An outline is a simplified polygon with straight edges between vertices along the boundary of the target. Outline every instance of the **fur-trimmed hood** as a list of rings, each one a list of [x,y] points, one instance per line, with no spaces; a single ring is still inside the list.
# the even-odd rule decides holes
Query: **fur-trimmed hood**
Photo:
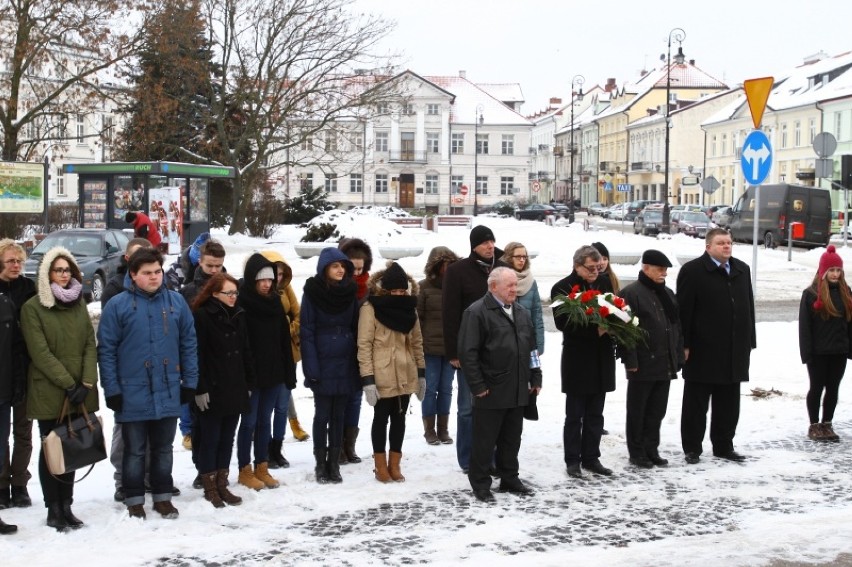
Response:
[[[389,266],[395,262],[393,260],[389,260],[385,268],[374,273],[369,277],[368,284],[369,294],[377,296],[389,295],[390,291],[384,290],[381,286],[381,279]],[[410,274],[406,273],[407,279],[409,283],[408,292],[410,296],[417,296],[419,292],[419,286],[414,278]]]
[[[459,256],[454,253],[450,248],[443,246],[437,246],[430,251],[424,270],[426,280],[434,281],[440,278],[439,269],[445,261],[448,265],[459,260]]]
[[[37,291],[40,303],[46,308],[53,308],[56,304],[56,299],[50,287],[49,271],[51,266],[56,259],[60,257],[64,258],[70,265],[72,277],[82,284],[82,275],[76,260],[69,250],[63,247],[54,247],[43,255],[38,271]]]
[[[372,251],[369,245],[363,240],[359,238],[347,238],[338,243],[338,249],[342,252],[349,258],[351,258],[353,253],[360,253],[359,255],[365,256],[363,270],[367,272],[371,271],[373,258]]]

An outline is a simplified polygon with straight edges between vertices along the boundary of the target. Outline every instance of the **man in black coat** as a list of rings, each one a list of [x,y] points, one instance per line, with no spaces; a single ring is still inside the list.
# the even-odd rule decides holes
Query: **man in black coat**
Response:
[[[472,229],[469,237],[471,252],[469,257],[455,262],[447,267],[444,277],[442,292],[442,318],[445,355],[453,367],[458,369],[457,426],[456,444],[457,458],[460,468],[467,474],[469,466],[471,447],[472,417],[472,404],[464,373],[461,368],[457,349],[460,327],[463,313],[473,302],[483,297],[488,290],[487,278],[494,268],[506,265],[497,259],[503,255],[502,250],[496,249],[494,233],[485,225],[478,225]]]
[[[12,401],[12,436],[14,445],[7,445],[4,458],[0,465],[0,509],[11,507],[31,507],[31,499],[28,493],[27,484],[31,477],[28,467],[32,453],[32,420],[28,419],[26,413],[26,389],[25,384],[13,391]],[[14,241],[8,238],[0,240],[0,260],[3,264],[3,269],[0,273],[0,292],[12,301],[15,307],[15,324],[20,325],[20,311],[23,304],[36,294],[35,282],[22,275],[26,255],[24,249]],[[20,341],[15,348],[21,359],[25,374],[30,359],[24,342]],[[2,439],[2,443],[7,444],[7,439]]]
[[[563,432],[564,457],[569,477],[584,478],[581,468],[596,474],[607,476],[613,471],[600,463],[600,441],[604,426],[603,411],[607,392],[615,391],[615,356],[613,343],[609,335],[597,326],[570,325],[565,315],[556,313],[557,305],[554,309],[555,326],[563,333],[563,348],[561,362],[562,392],[566,394],[566,414]],[[612,292],[610,280],[607,276],[599,277],[600,252],[592,246],[583,245],[573,255],[573,269],[571,274],[554,285],[551,291],[551,297],[570,294],[575,285],[580,292],[594,289],[603,292]]]
[[[524,409],[528,405],[531,392],[537,395],[541,388],[542,376],[537,357],[532,356],[536,348],[536,335],[529,312],[516,302],[517,292],[517,276],[511,268],[498,267],[491,272],[487,280],[489,292],[464,311],[459,333],[458,356],[473,399],[472,449],[468,476],[476,498],[482,501],[492,501],[490,466],[496,449],[497,474],[501,477],[500,490],[526,495],[532,491],[519,480],[518,452],[520,448]]]
[[[675,295],[665,284],[668,269],[672,264],[662,252],[655,250],[646,250],[642,257],[642,267],[637,281],[625,287],[620,294],[639,321],[639,325],[646,333],[646,340],[633,349],[619,348],[628,379],[626,409],[626,436],[630,462],[641,469],[667,465],[668,461],[659,455],[660,427],[666,412],[671,380],[676,379],[683,362],[683,343]]]
[[[741,463],[746,457],[736,452],[733,445],[740,408],[740,382],[749,381],[750,352],[756,347],[754,300],[749,267],[743,262],[732,257],[732,238],[725,229],[711,229],[706,235],[706,251],[702,256],[685,264],[677,277],[677,297],[683,334],[685,363],[683,368],[684,386],[681,425],[682,444],[687,464],[699,463],[705,431],[708,405],[712,404],[710,435],[714,456]]]
[[[138,237],[130,240],[126,247],[125,253],[121,260],[120,266],[116,270],[115,275],[109,280],[102,293],[100,301],[102,312],[109,300],[125,290],[125,280],[127,273],[128,260],[135,251],[142,247],[149,248],[153,247],[147,239]]]

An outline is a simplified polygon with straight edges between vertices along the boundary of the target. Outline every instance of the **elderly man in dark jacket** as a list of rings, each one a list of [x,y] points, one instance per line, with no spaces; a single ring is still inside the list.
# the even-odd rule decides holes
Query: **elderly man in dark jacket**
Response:
[[[502,251],[495,247],[495,238],[493,232],[483,224],[472,228],[469,238],[471,251],[469,257],[458,261],[448,266],[445,272],[442,293],[442,309],[443,337],[446,357],[452,366],[460,370],[457,375],[458,384],[456,449],[459,466],[463,471],[468,472],[471,448],[472,414],[472,405],[469,391],[463,370],[460,365],[457,349],[460,328],[463,312],[475,301],[483,297],[488,290],[487,278],[494,268],[506,265],[497,259],[503,255]]]
[[[684,339],[685,357],[683,376],[685,380],[681,424],[682,444],[687,464],[699,463],[705,431],[708,405],[712,403],[710,435],[714,456],[741,463],[746,458],[734,450],[733,442],[740,411],[740,382],[749,381],[750,351],[756,347],[754,301],[749,268],[745,263],[732,257],[732,238],[725,229],[711,229],[706,235],[706,251],[702,256],[685,264],[677,277],[677,297]]]
[[[506,268],[495,268],[488,277],[488,293],[465,310],[459,334],[458,355],[473,398],[473,442],[468,476],[476,498],[482,501],[494,501],[489,470],[496,445],[496,467],[501,480],[500,490],[522,494],[532,492],[518,478],[518,455],[521,441],[524,407],[528,405],[531,393],[539,394],[542,383],[541,369],[536,354],[536,335],[529,312],[516,302],[517,290],[517,277],[513,270]]]
[[[646,332],[646,341],[633,349],[620,348],[620,353],[626,370],[628,382],[627,396],[626,435],[630,462],[641,469],[667,465],[668,461],[659,455],[660,427],[666,413],[670,384],[683,364],[683,343],[675,295],[665,284],[667,268],[671,267],[671,262],[662,252],[655,250],[646,250],[642,257],[642,268],[638,276],[638,281],[627,286],[622,290],[621,295],[638,319],[640,327]]]

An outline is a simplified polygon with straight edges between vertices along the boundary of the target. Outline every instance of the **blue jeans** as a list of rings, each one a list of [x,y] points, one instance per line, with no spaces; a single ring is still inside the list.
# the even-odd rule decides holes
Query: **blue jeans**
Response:
[[[330,396],[314,394],[315,413],[312,430],[314,443],[314,449],[341,448],[342,444],[344,425],[344,417],[345,409],[350,400],[350,396]]]
[[[185,404],[181,404],[179,426],[182,436],[191,435],[193,426],[193,417],[189,403]]]
[[[273,410],[278,399],[280,390],[285,387],[281,384],[265,388],[258,388],[253,391],[250,400],[250,412],[242,413],[237,438],[238,467],[242,468],[250,464],[252,443],[254,448],[254,464],[268,462],[268,452],[271,435],[271,419]]]
[[[349,396],[348,396],[345,408],[343,423],[344,427],[357,427],[359,424],[361,407],[362,403],[363,392],[360,388]]]
[[[204,442],[201,446],[198,453],[198,471],[202,474],[208,474],[223,469],[229,469],[237,425],[239,420],[239,414],[228,416],[211,416],[209,411],[198,414],[197,421],[203,430]]]
[[[450,365],[449,360],[445,356],[425,354],[425,361],[426,393],[421,405],[421,412],[423,417],[433,417],[437,415],[449,415],[452,397],[452,385],[455,369]]]
[[[177,417],[163,419],[122,423],[121,431],[124,444],[122,482],[125,494],[125,505],[130,506],[145,503],[145,463],[146,451],[150,449],[149,479],[153,502],[171,501],[173,484],[172,474],[173,460],[173,444],[177,427]]]
[[[275,406],[272,421],[272,439],[278,441],[283,440],[285,436],[288,420],[288,414],[290,402],[292,394],[291,390],[284,385],[281,389],[277,402]]]
[[[7,401],[8,402],[0,402],[0,467],[5,460],[6,455],[5,454],[8,444],[8,440],[11,432],[11,403]]]
[[[464,470],[468,470],[470,460],[472,441],[473,420],[472,401],[472,395],[462,370],[458,368],[457,375],[458,388],[457,403],[457,426],[456,439],[457,459],[460,467]]]

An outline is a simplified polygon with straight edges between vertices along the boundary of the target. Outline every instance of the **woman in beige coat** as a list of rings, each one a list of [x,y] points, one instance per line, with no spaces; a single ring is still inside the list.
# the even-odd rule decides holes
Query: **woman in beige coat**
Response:
[[[405,418],[411,394],[415,393],[422,402],[426,390],[425,367],[421,332],[416,310],[418,286],[397,263],[391,262],[387,268],[372,275],[369,282],[370,296],[361,308],[358,329],[358,360],[366,401],[375,408],[371,432],[376,478],[382,482],[405,480],[400,468],[402,446],[405,430]],[[384,453],[389,440],[390,454]]]

